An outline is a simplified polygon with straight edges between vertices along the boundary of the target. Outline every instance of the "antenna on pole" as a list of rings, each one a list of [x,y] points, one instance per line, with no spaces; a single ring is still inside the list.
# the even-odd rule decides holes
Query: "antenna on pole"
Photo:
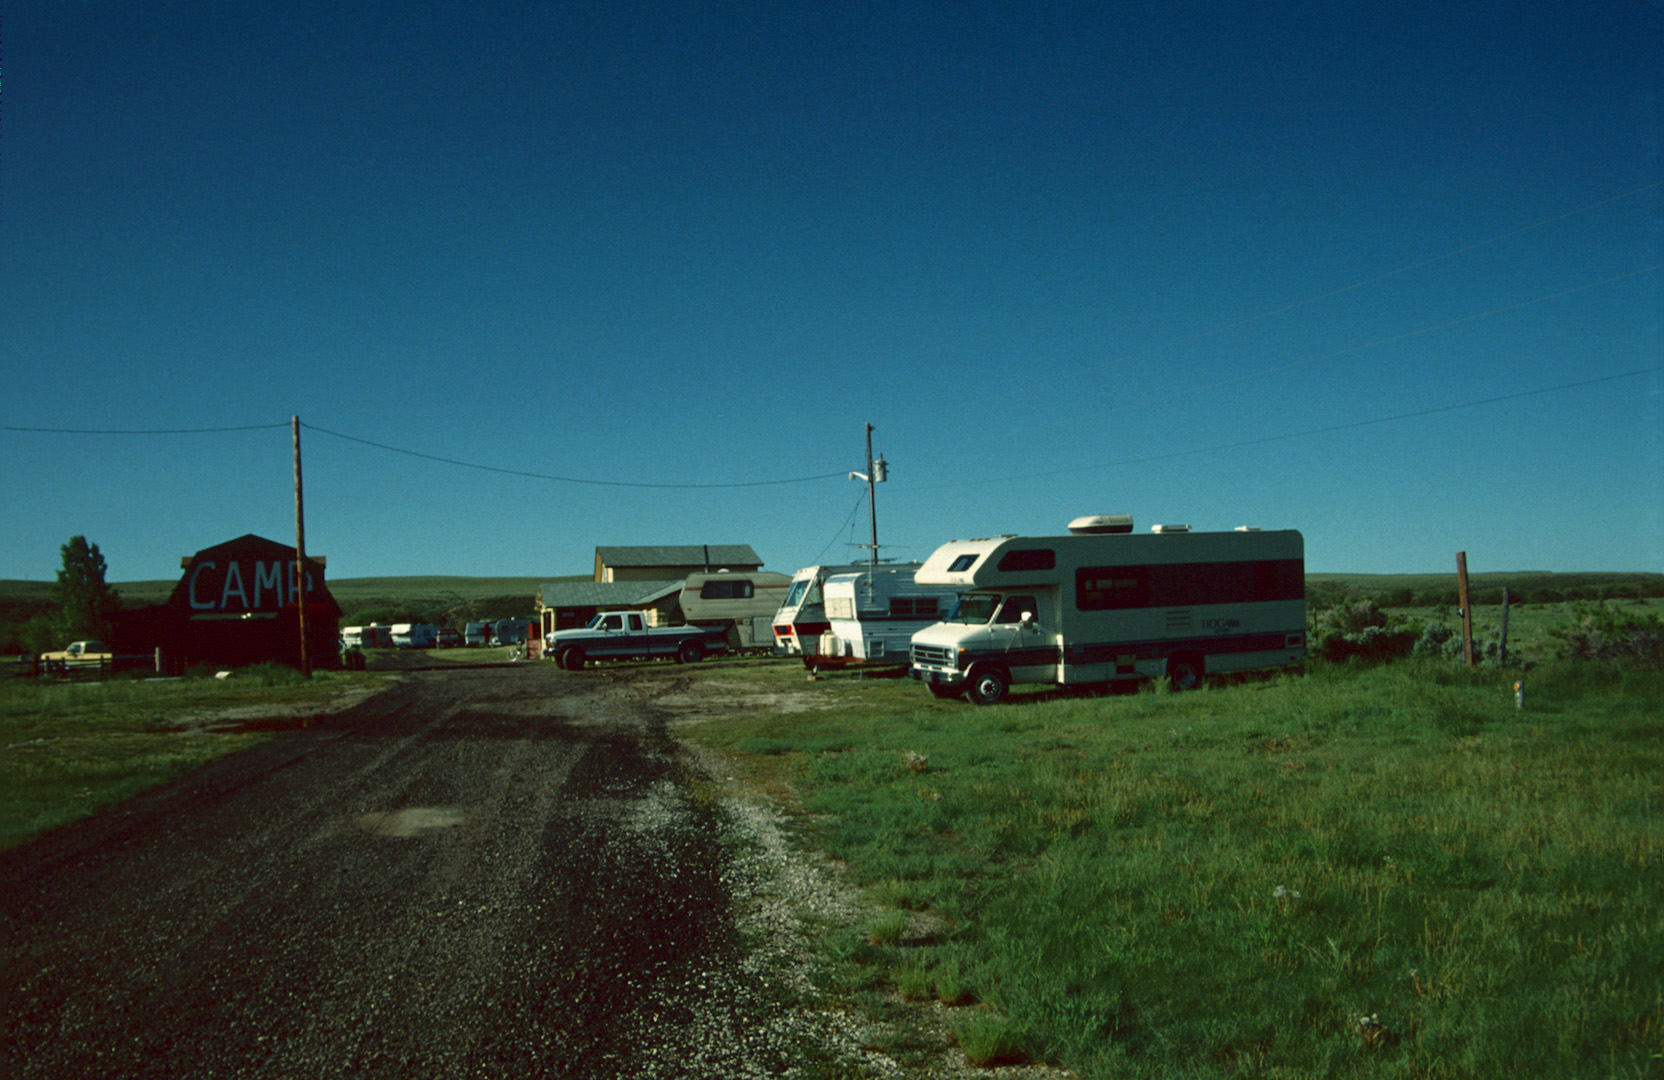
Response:
[[[868,491],[869,512],[871,524],[871,543],[867,545],[856,545],[860,547],[871,547],[871,564],[875,570],[879,563],[876,512],[874,484],[887,479],[887,462],[880,456],[875,462],[872,453],[872,432],[876,429],[868,422],[865,426],[866,438],[866,457],[867,471],[864,473],[852,471],[849,475],[849,479],[858,479],[866,482]]]

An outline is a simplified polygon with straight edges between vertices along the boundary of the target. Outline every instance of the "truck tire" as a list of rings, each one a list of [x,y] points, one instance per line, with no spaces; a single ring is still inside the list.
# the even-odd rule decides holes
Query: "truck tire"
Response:
[[[964,695],[969,702],[976,705],[994,705],[1005,699],[1011,682],[1005,672],[997,668],[989,667],[973,671],[964,691]]]
[[[579,671],[584,667],[586,660],[585,652],[579,647],[571,646],[562,651],[559,657],[559,665],[567,671]]]
[[[677,659],[679,663],[689,664],[699,662],[704,658],[706,651],[705,646],[700,641],[687,641],[682,643],[678,651]]]
[[[1167,678],[1172,689],[1178,691],[1196,689],[1203,684],[1203,663],[1201,657],[1190,654],[1181,654],[1169,658],[1167,665]]]

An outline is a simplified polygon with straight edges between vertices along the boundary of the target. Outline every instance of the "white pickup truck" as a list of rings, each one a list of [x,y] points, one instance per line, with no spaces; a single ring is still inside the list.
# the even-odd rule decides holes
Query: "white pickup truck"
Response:
[[[706,656],[730,651],[725,628],[693,626],[650,626],[640,612],[604,612],[596,615],[586,627],[557,631],[547,635],[542,654],[553,659],[565,670],[580,670],[588,661],[630,659],[673,658],[679,663],[696,663]]]

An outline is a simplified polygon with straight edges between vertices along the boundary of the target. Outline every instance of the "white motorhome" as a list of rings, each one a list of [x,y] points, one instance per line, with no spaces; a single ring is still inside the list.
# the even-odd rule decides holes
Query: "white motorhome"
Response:
[[[827,577],[822,590],[829,629],[821,633],[815,653],[805,656],[805,663],[815,668],[859,664],[906,664],[909,658],[909,643],[914,633],[937,622],[951,610],[962,589],[952,586],[919,585],[914,578],[922,563],[911,562]]]
[[[1013,683],[1080,684],[1166,677],[1177,689],[1195,686],[1208,674],[1271,668],[1299,663],[1306,654],[1303,537],[1295,530],[1268,531],[1192,532],[1185,526],[1155,526],[1149,534],[1133,535],[1131,517],[1112,515],[1080,518],[1070,524],[1070,535],[1043,537],[1004,536],[947,543],[930,556],[916,576],[919,584],[961,587],[965,592],[949,617],[912,637],[909,674],[941,698],[962,695],[977,705],[999,702]]]
[[[756,571],[695,572],[688,576],[678,598],[682,618],[688,625],[708,627],[733,627],[729,645],[735,650],[772,647],[772,620],[791,584],[791,578],[779,573]]]
[[[808,657],[817,653],[819,637],[831,627],[825,612],[823,593],[824,582],[831,576],[870,569],[871,563],[806,566],[794,574],[785,597],[773,618],[775,653],[785,655],[800,655]]]

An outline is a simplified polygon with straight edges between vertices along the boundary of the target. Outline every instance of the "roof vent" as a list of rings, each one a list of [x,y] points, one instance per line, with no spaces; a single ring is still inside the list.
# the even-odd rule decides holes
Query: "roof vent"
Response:
[[[1070,522],[1068,528],[1070,533],[1078,535],[1105,534],[1120,534],[1131,533],[1133,529],[1133,520],[1130,515],[1114,514],[1112,515],[1089,515],[1078,518]]]
[[[1151,527],[1151,532],[1157,534],[1170,534],[1187,533],[1191,530],[1189,524],[1156,524]]]

